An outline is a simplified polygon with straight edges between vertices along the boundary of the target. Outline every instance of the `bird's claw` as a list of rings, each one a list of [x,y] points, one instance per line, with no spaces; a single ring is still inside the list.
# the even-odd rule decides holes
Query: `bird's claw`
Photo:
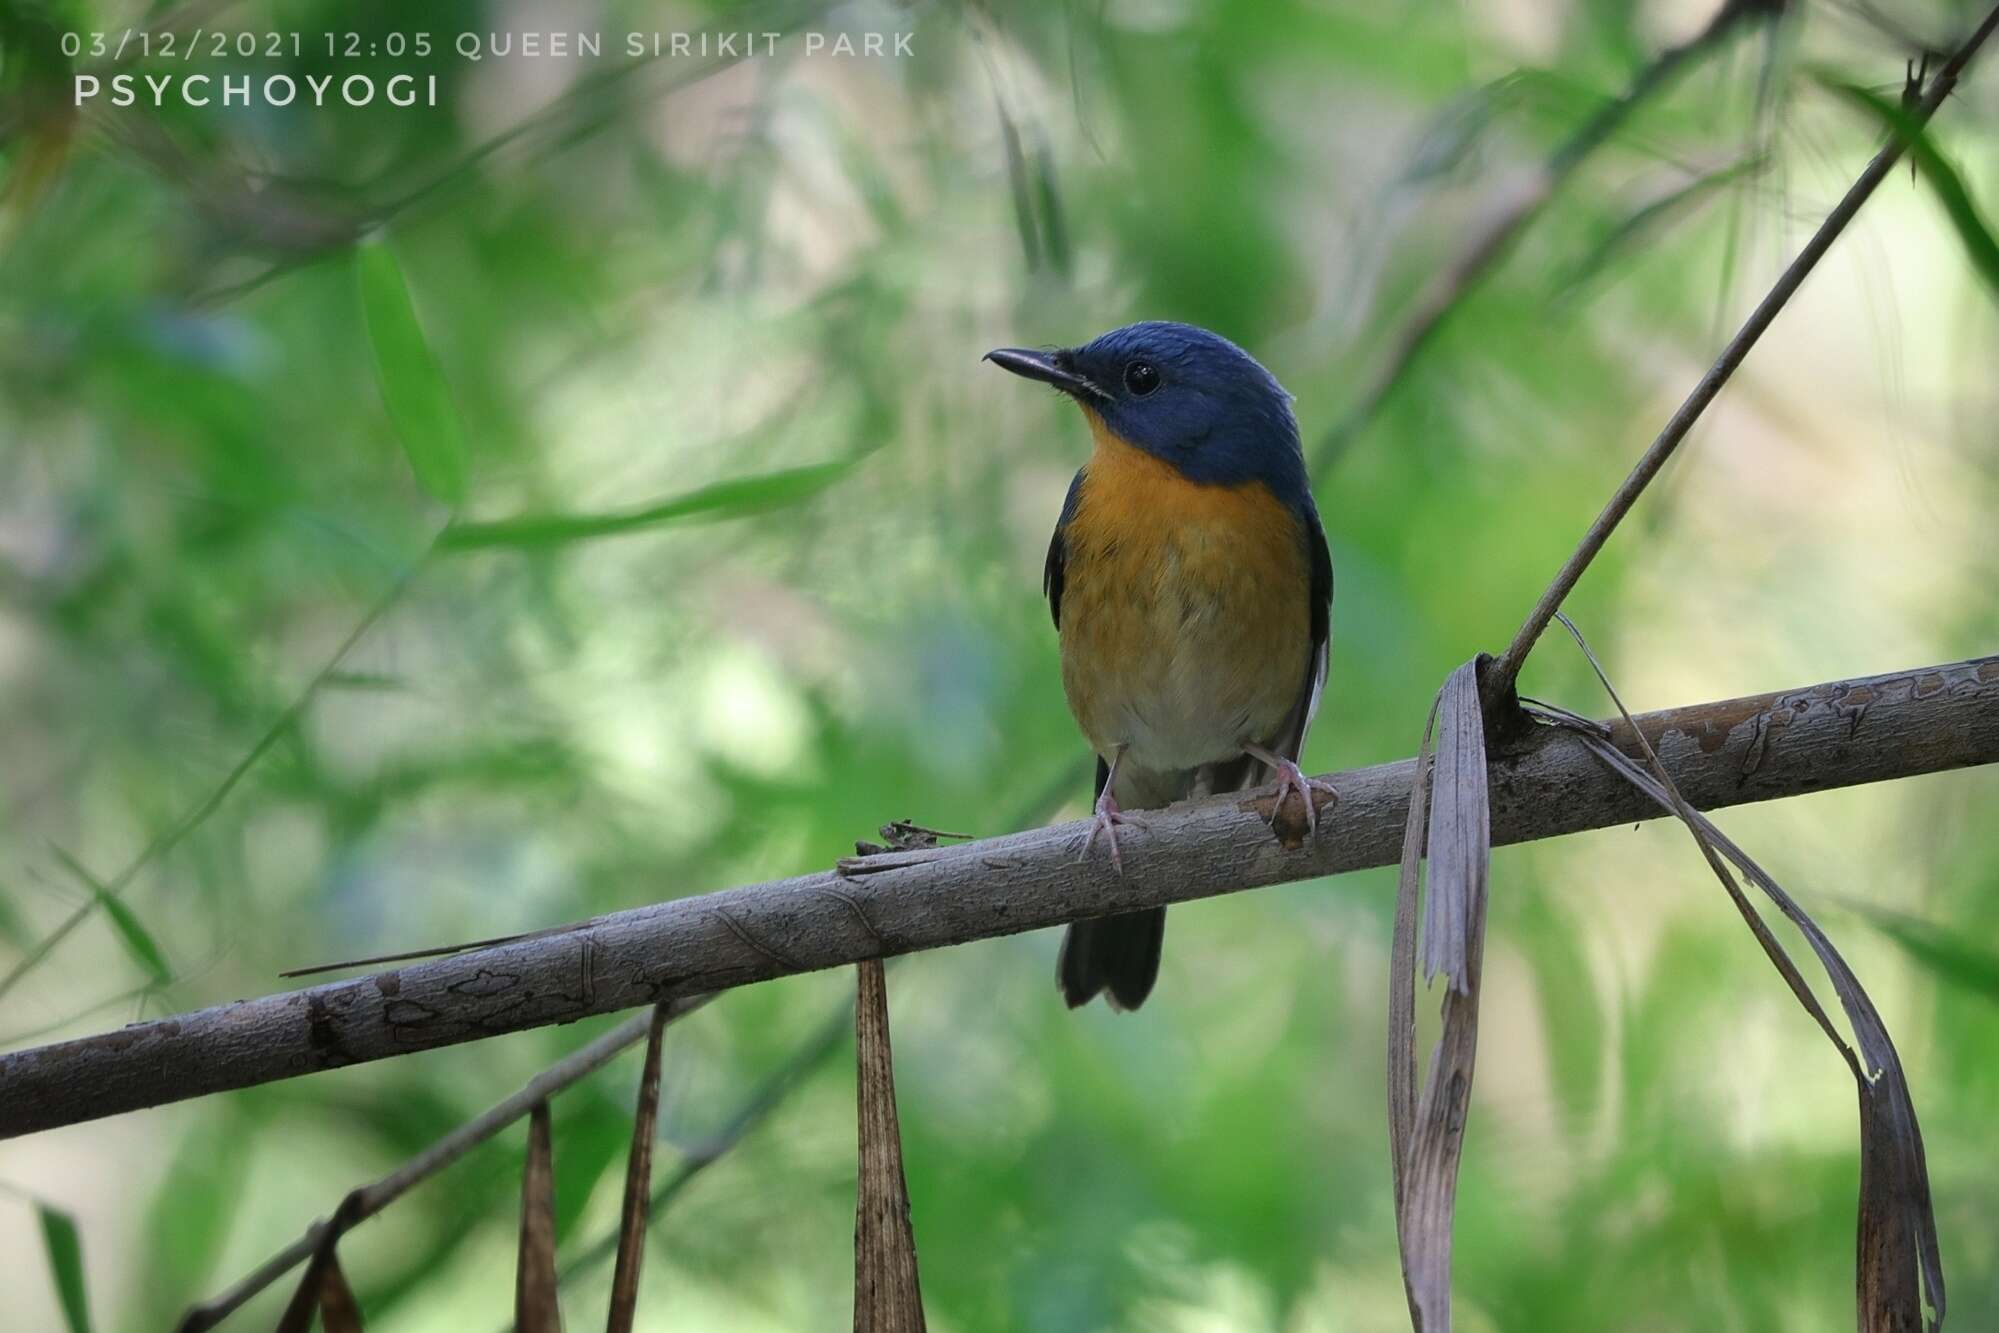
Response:
[[[1107,787],[1096,803],[1090,828],[1077,859],[1079,864],[1087,857],[1099,834],[1103,832],[1108,843],[1113,867],[1118,874],[1122,875],[1121,852],[1117,830],[1121,824],[1144,828],[1143,821],[1123,813]]]
[[[1303,803],[1307,831],[1316,833],[1319,806],[1313,797],[1315,792],[1322,793],[1336,804],[1340,798],[1336,787],[1328,779],[1307,777],[1296,763],[1280,757],[1275,766],[1277,793],[1271,808],[1270,823],[1274,826],[1287,796],[1295,791]]]

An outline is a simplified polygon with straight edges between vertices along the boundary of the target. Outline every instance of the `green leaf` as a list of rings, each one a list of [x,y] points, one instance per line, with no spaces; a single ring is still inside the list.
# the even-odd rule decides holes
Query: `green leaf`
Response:
[[[1551,1081],[1566,1132],[1579,1142],[1591,1129],[1599,1105],[1607,1024],[1581,934],[1571,916],[1541,893],[1509,894],[1505,915],[1509,941],[1521,954],[1531,971],[1547,1050]]]
[[[55,846],[53,853],[66,869],[88,886],[97,902],[106,913],[128,951],[156,984],[163,986],[172,981],[172,971],[160,946],[131,909],[64,849]]]
[[[38,1202],[36,1206],[42,1232],[46,1256],[70,1333],[88,1333],[92,1326],[89,1317],[80,1239],[74,1221],[68,1214]]]
[[[1957,170],[1939,151],[1921,123],[1903,107],[1870,89],[1843,81],[1821,70],[1814,75],[1824,87],[1873,115],[1905,143],[1913,163],[1938,196],[1974,267],[1979,271],[1995,295],[1999,297],[1999,243],[1984,222]]]
[[[458,551],[494,547],[534,548],[621,534],[693,517],[716,519],[739,517],[792,505],[812,497],[843,477],[860,460],[853,458],[722,481],[657,503],[634,509],[594,515],[548,514],[493,521],[452,524],[439,538],[439,550]]]
[[[225,1099],[199,1118],[175,1146],[165,1174],[147,1206],[142,1246],[143,1286],[153,1308],[178,1307],[203,1296],[239,1211],[252,1156],[238,1149],[260,1125],[241,1113],[236,1101]]]
[[[1042,250],[1035,215],[1031,177],[1019,131],[1004,102],[995,96],[995,108],[999,119],[1016,224],[1027,266],[1031,270],[1040,269],[1042,262]]]
[[[372,348],[381,395],[419,483],[437,500],[455,509],[465,497],[467,467],[460,423],[444,377],[418,319],[401,266],[388,245],[376,240],[357,248],[355,264],[366,326]]]
[[[1614,224],[1576,264],[1561,284],[1566,288],[1578,287],[1600,276],[1613,260],[1657,242],[1659,232],[1676,219],[1690,214],[1714,192],[1762,169],[1767,161],[1761,155],[1744,159],[1701,176],[1641,206]]]
[[[0,937],[24,953],[30,946],[32,936],[13,901],[10,892],[4,888],[0,888]]]
[[[1999,1001],[1999,954],[1964,939],[1957,933],[1929,921],[1862,902],[1841,898],[1839,902],[1907,953],[1913,960],[1940,979],[1994,1001]]]

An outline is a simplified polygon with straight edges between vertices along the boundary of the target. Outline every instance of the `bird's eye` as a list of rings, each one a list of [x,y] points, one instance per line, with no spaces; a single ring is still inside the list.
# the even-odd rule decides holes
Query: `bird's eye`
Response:
[[[1149,362],[1142,360],[1134,360],[1126,366],[1123,377],[1125,388],[1135,396],[1145,396],[1157,389],[1160,383],[1160,377],[1155,367]]]

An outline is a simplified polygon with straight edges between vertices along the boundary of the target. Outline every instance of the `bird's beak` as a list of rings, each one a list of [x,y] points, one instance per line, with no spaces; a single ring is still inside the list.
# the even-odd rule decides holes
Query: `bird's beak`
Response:
[[[1089,380],[1059,365],[1056,356],[1032,350],[1019,348],[1000,348],[987,353],[984,359],[1022,377],[1046,383],[1078,398],[1100,398],[1104,396],[1101,390]]]

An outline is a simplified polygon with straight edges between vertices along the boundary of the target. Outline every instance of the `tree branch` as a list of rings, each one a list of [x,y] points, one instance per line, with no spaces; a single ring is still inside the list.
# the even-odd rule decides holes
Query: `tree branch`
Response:
[[[363,977],[221,1006],[0,1057],[0,1136],[15,1136],[168,1102],[879,957],[953,945],[1103,915],[1396,862],[1402,838],[1413,760],[1334,774],[1342,798],[1309,841],[1293,809],[1269,828],[1270,792],[1227,794],[1149,814],[1146,828],[1127,838],[1121,877],[1100,857],[1076,860],[1084,826],[1070,823],[934,850],[891,853],[828,871],[640,907],[524,939]],[[1707,809],[1999,761],[1999,656],[1649,714],[1637,720],[1691,806]],[[1493,844],[1516,843],[1657,817],[1659,809],[1597,761],[1578,738],[1536,727],[1514,742],[1493,747],[1490,776]],[[1609,734],[1632,755],[1641,753],[1621,722]]]

